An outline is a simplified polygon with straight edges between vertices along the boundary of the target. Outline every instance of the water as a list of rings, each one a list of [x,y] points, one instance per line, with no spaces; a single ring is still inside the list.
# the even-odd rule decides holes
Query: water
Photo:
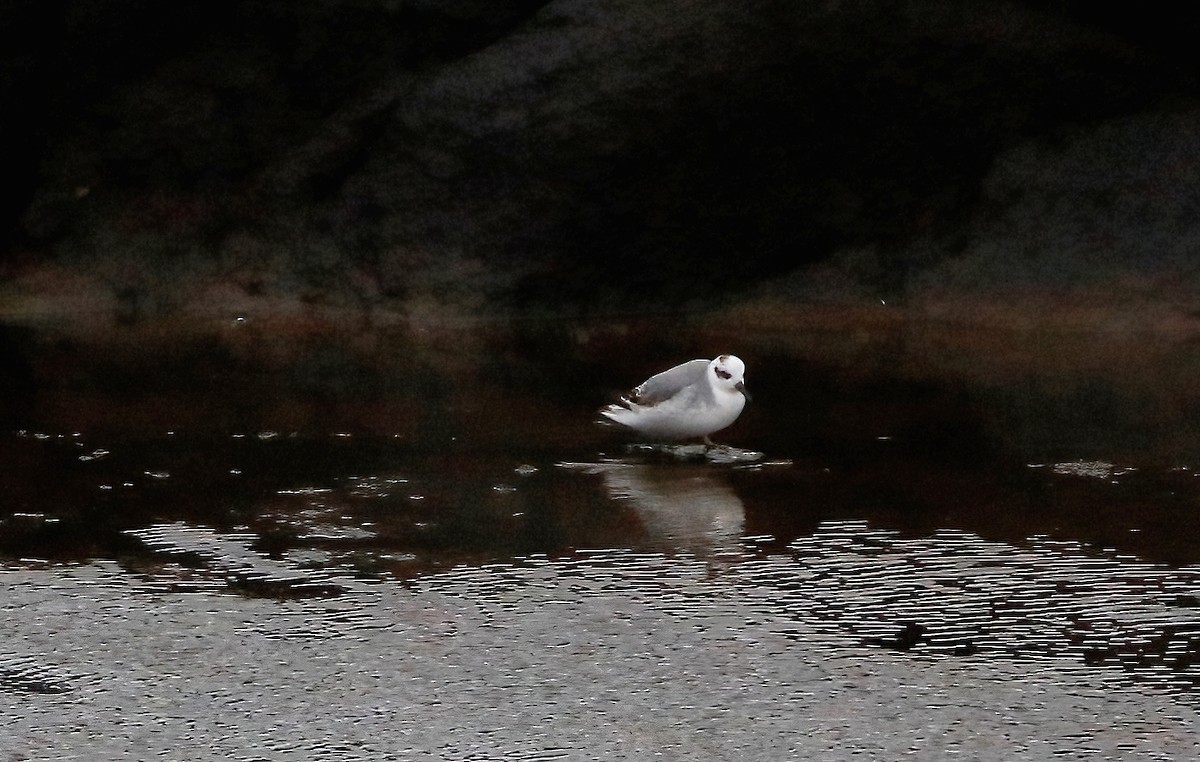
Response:
[[[510,335],[421,340],[374,335],[376,353],[352,353],[339,341],[181,349],[156,358],[29,334],[20,339],[27,367],[6,409],[0,517],[0,749],[8,758],[333,759],[899,758],[1188,758],[1198,752],[1196,683],[1200,644],[1200,471],[1188,463],[1187,417],[1141,419],[1154,402],[1103,376],[1063,386],[1036,379],[1000,387],[833,369],[778,349],[744,352],[755,402],[720,440],[754,454],[709,460],[636,447],[591,421],[604,396],[656,369],[662,339],[631,341],[617,354],[604,335],[541,329]],[[1065,410],[1085,382],[1105,403],[1083,412]],[[1100,411],[1108,424],[1071,425]]]

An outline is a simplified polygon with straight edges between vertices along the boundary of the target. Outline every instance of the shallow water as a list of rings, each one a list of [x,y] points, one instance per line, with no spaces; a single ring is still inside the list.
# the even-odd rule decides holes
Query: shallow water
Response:
[[[1061,394],[1035,395],[958,385],[839,375],[780,353],[747,357],[755,402],[721,440],[763,456],[714,462],[637,448],[591,420],[592,409],[656,362],[636,355],[612,366],[603,351],[542,335],[458,354],[405,344],[400,368],[353,364],[332,345],[274,368],[224,351],[107,367],[66,344],[40,344],[5,413],[13,428],[0,436],[4,502],[1,510],[0,749],[13,759],[108,757],[327,759],[374,758],[529,759],[865,757],[1182,758],[1197,756],[1197,661],[1200,657],[1200,472],[1185,461],[1187,430],[1121,438],[1119,427],[1072,427]]]

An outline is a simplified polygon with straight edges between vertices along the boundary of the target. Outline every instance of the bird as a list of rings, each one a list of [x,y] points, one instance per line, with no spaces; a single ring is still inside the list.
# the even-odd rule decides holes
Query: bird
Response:
[[[701,438],[707,446],[715,446],[709,436],[729,426],[738,418],[750,396],[745,387],[745,363],[732,354],[724,354],[712,359],[696,359],[683,363],[652,376],[614,404],[607,405],[599,411],[601,416],[656,441],[674,441]]]

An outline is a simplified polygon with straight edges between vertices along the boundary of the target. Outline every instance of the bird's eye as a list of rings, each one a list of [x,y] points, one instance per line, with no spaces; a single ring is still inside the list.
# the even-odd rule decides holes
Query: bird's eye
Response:
[[[717,367],[719,368],[714,368],[714,372],[722,379],[727,380],[731,378],[732,374],[724,369]]]

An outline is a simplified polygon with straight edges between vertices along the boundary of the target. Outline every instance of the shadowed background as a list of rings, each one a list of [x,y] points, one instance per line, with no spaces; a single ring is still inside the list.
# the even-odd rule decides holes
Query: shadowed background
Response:
[[[451,390],[470,377],[518,387],[486,372],[489,353],[573,357],[581,369],[549,366],[561,389],[588,380],[576,416],[611,392],[677,360],[735,350],[756,367],[779,361],[813,388],[894,380],[975,389],[1009,403],[1040,394],[1067,401],[1053,427],[1074,432],[1098,419],[1128,420],[1118,439],[1145,423],[1195,418],[1198,265],[1200,83],[1187,55],[1198,24],[1194,10],[1062,2],[557,2],[396,1],[160,3],[10,2],[0,11],[5,195],[0,207],[1,380],[16,423],[73,426],[47,399],[127,421],[136,411],[86,397],[83,388],[124,389],[143,403],[201,391],[230,406],[230,387],[309,391],[317,400],[283,426],[352,401],[377,422],[381,391],[398,382]],[[1031,420],[998,427],[1019,437],[1046,420],[1040,411]]]
[[[810,298],[920,298],[967,289],[1110,287],[1122,292],[1160,278],[1195,286],[1197,79],[1187,57],[1197,14],[1067,2],[894,3],[690,2],[241,2],[160,4],[76,0],[8,3],[2,13],[6,201],[0,207],[8,317],[55,310],[72,297],[88,302],[101,319],[134,321],[168,314],[277,309],[277,300],[413,312],[436,308],[461,313],[703,304],[748,293],[755,283],[792,273],[789,289]]]

